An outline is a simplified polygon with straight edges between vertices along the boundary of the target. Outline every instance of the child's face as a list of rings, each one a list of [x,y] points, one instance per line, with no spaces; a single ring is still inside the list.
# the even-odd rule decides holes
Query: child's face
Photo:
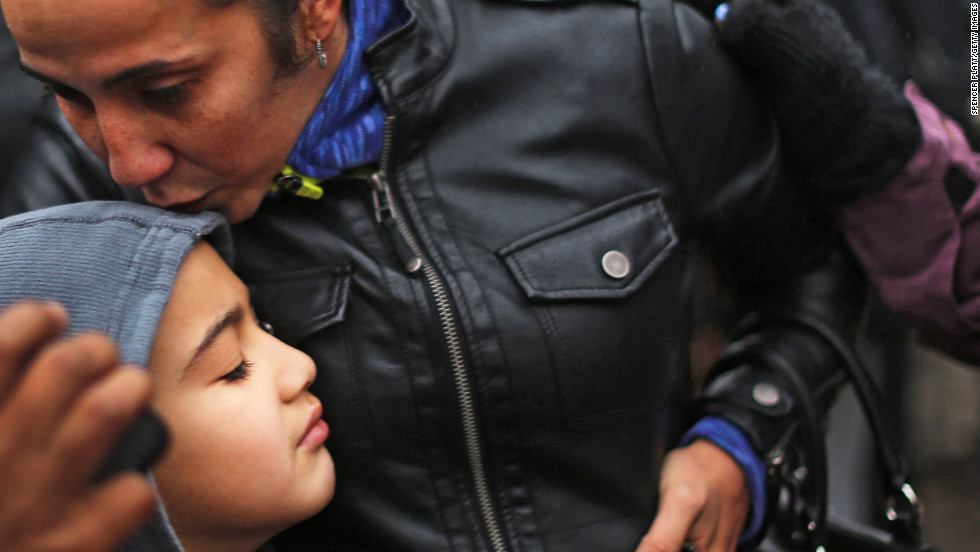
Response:
[[[259,328],[245,287],[210,246],[202,242],[185,259],[160,323],[150,356],[149,369],[155,383],[154,405],[172,429],[172,448],[153,472],[167,512],[182,541],[239,536],[261,540],[321,510],[332,496],[335,482],[332,459],[323,445],[327,427],[320,421],[321,403],[307,391],[316,371],[310,357],[288,346]]]

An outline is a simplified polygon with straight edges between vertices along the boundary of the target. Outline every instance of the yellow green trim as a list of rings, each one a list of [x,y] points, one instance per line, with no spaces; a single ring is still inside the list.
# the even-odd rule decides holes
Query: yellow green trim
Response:
[[[299,188],[292,192],[297,196],[317,200],[323,196],[323,188],[319,185],[324,179],[318,179],[302,175],[287,165],[281,172],[282,175],[289,176],[294,175],[300,178],[301,184]],[[281,187],[277,184],[272,184],[271,192],[278,192]]]

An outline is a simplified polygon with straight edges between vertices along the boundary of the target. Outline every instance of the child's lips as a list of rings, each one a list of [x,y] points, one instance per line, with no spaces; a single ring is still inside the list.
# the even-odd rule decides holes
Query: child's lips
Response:
[[[329,433],[329,428],[325,421],[321,419],[322,413],[322,405],[318,402],[311,413],[303,436],[297,446],[300,447],[318,447],[325,441]]]

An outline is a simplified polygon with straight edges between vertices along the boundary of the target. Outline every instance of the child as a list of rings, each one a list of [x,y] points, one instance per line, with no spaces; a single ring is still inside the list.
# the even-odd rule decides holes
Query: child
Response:
[[[161,508],[154,522],[124,545],[125,550],[254,551],[279,531],[321,510],[333,495],[334,477],[332,460],[323,445],[327,434],[319,401],[307,391],[316,373],[311,359],[264,331],[254,317],[246,288],[222,260],[230,257],[228,228],[221,217],[212,213],[188,216],[123,202],[90,202],[32,212],[0,221],[0,310],[21,299],[55,300],[65,305],[71,318],[70,334],[85,330],[101,331],[119,343],[120,361],[147,367],[154,386],[153,406],[167,424],[172,436],[170,449],[152,471]]]

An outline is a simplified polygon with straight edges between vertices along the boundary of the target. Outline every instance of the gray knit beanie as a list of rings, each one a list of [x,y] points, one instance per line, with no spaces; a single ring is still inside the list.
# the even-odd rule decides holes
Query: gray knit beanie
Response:
[[[35,211],[0,220],[0,311],[21,299],[54,300],[63,304],[71,315],[69,334],[90,330],[102,332],[118,342],[121,362],[145,366],[162,313],[170,297],[177,273],[184,259],[200,239],[205,238],[230,265],[232,258],[231,237],[228,225],[219,214],[183,215],[132,203],[100,201],[72,204]],[[168,521],[162,503],[150,522],[118,548],[116,552],[181,552],[182,548]]]
[[[0,220],[0,310],[21,299],[53,300],[65,304],[71,319],[69,334],[91,329],[106,334],[118,343],[122,362],[145,366],[161,314],[169,299],[177,273],[185,257],[202,237],[208,236],[208,240],[227,261],[231,260],[231,234],[223,218],[215,213],[184,215],[127,202],[100,201],[66,205],[30,212]]]

